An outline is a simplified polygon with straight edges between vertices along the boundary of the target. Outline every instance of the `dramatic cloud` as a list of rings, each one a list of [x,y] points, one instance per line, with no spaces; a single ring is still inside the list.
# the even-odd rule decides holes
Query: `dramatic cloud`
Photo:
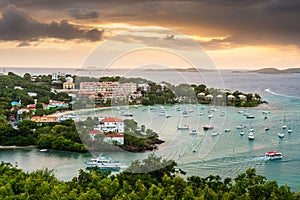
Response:
[[[91,19],[97,19],[99,16],[99,12],[95,11],[91,11],[76,9],[68,9],[67,11],[70,16],[76,19],[82,20]]]
[[[2,14],[2,18],[0,18],[0,40],[9,41],[24,41],[18,46],[24,46],[29,45],[30,41],[42,38],[54,38],[68,40],[76,39],[93,41],[97,41],[101,40],[103,32],[99,30],[95,29],[86,29],[80,28],[70,23],[66,20],[62,20],[59,22],[53,21],[50,23],[42,23],[34,19],[29,15],[25,12],[17,8],[13,5],[8,5],[5,9]]]
[[[280,45],[294,45],[300,47],[299,33],[300,31],[300,4],[299,0],[213,0],[151,0],[142,1],[134,0],[122,0],[102,1],[88,0],[84,1],[74,0],[63,1],[59,0],[46,1],[34,0],[2,0],[0,3],[0,9],[5,7],[8,3],[12,3],[26,10],[39,11],[47,11],[47,16],[50,20],[56,19],[57,15],[78,19],[84,22],[93,23],[95,19],[107,23],[126,23],[139,26],[148,25],[164,26],[187,34],[213,38],[214,37],[227,37],[226,41],[220,40],[213,40],[204,44],[212,48],[218,49],[218,43],[221,49],[228,47],[229,48],[236,46],[267,45],[273,46]],[[81,35],[80,38],[88,39],[85,30],[80,30],[76,27],[75,35]],[[93,35],[91,38],[98,38],[93,34],[97,31],[92,31]],[[21,29],[26,35],[28,31]],[[27,21],[27,25],[34,26]]]

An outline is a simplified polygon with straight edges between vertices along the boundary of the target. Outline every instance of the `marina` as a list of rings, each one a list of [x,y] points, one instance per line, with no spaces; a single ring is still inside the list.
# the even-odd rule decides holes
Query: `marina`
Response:
[[[276,180],[280,184],[289,184],[294,191],[299,190],[300,180],[300,173],[298,173],[299,160],[300,128],[300,117],[297,112],[300,108],[300,102],[298,98],[289,98],[272,94],[264,89],[273,87],[274,76],[267,80],[265,76],[259,78],[259,85],[255,85],[256,81],[240,84],[239,80],[240,74],[224,74],[223,78],[226,84],[230,84],[229,88],[247,91],[258,90],[269,104],[254,108],[247,108],[246,112],[250,113],[256,117],[248,120],[243,114],[238,113],[242,108],[216,106],[218,107],[210,121],[214,126],[213,130],[204,131],[203,127],[208,121],[208,110],[212,107],[208,105],[194,105],[194,112],[188,112],[189,117],[183,117],[180,111],[189,109],[190,105],[165,105],[166,112],[173,117],[167,118],[159,115],[160,105],[149,106],[129,107],[129,112],[139,125],[145,125],[158,133],[161,139],[165,141],[154,153],[169,159],[173,159],[178,163],[178,167],[187,172],[187,175],[199,175],[203,177],[211,175],[219,175],[223,177],[233,177],[237,174],[245,172],[250,167],[254,167],[258,174],[264,175],[270,180]],[[83,161],[99,156],[99,152],[91,152],[84,154],[56,151],[48,149],[45,153],[33,148],[25,148],[23,149],[0,149],[0,160],[10,162],[27,171],[31,171],[45,167],[53,169],[55,174],[59,179],[68,180],[78,175],[78,170],[87,168]],[[103,152],[108,156],[127,166],[134,160],[146,158],[152,152],[138,153],[122,152]],[[291,95],[300,93],[296,87],[299,77],[293,75],[289,77],[289,82],[286,82],[282,93]],[[278,162],[264,162],[264,153],[272,149],[282,152],[285,156]],[[114,109],[93,110],[92,117],[101,117],[114,116],[122,118],[127,118]],[[277,132],[282,130],[282,120],[285,116],[287,123],[286,133],[291,126],[292,132],[279,139]],[[247,137],[249,129],[245,125],[249,126],[251,119],[251,125],[255,130],[255,141],[249,141]],[[230,134],[220,134],[216,137],[212,137],[213,132],[221,133],[224,129],[231,129]],[[92,114],[76,113],[76,117],[84,119]],[[188,129],[197,129],[197,134],[192,137],[189,133]],[[257,75],[247,74],[248,81],[256,79]],[[272,110],[265,121],[263,110]],[[215,75],[209,73],[205,75],[207,79],[215,79]],[[226,116],[220,116],[224,110],[226,110]],[[264,131],[265,127],[269,127],[269,131]],[[215,82],[213,86],[219,86]],[[186,130],[178,130],[183,127]]]

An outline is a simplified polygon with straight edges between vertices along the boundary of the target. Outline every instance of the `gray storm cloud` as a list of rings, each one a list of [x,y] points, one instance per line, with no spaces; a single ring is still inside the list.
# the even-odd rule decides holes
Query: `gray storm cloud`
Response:
[[[62,20],[58,22],[54,21],[47,23],[43,23],[36,20],[32,18],[29,14],[13,5],[8,5],[2,13],[2,18],[0,18],[0,40],[9,41],[22,41],[19,46],[28,46],[29,41],[45,38],[54,38],[66,40],[70,40],[75,39],[93,41],[98,41],[102,39],[103,30],[93,29],[88,29],[76,26],[72,24],[67,20]]]

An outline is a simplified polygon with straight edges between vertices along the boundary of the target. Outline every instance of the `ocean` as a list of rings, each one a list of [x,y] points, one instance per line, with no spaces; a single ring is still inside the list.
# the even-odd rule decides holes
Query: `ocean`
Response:
[[[234,91],[238,90],[247,93],[258,93],[268,103],[255,108],[241,108],[216,106],[216,111],[210,112],[213,116],[210,121],[214,129],[204,133],[202,126],[209,122],[208,111],[213,106],[207,105],[181,105],[181,109],[190,110],[188,117],[182,117],[177,105],[164,107],[170,118],[165,118],[159,115],[160,106],[155,106],[156,110],[152,111],[143,106],[136,108],[130,106],[130,111],[137,122],[158,132],[161,139],[165,140],[154,153],[168,159],[173,159],[178,163],[178,167],[187,172],[187,176],[196,175],[204,177],[211,174],[226,177],[233,177],[251,167],[255,168],[258,174],[265,176],[270,180],[276,180],[280,185],[285,184],[289,185],[293,191],[300,191],[300,173],[299,169],[300,161],[299,147],[300,141],[300,117],[299,113],[300,105],[300,74],[268,74],[246,73],[234,73],[228,70],[196,73],[192,72],[125,70],[112,70],[92,72],[88,71],[79,71],[67,69],[16,69],[10,70],[6,68],[6,72],[10,71],[22,75],[27,72],[34,74],[45,74],[59,71],[71,74],[86,76],[111,76],[142,77],[157,82],[165,81],[177,85],[181,83],[205,84],[210,87]],[[78,175],[78,170],[85,168],[84,160],[97,155],[92,152],[84,154],[58,151],[41,152],[33,147],[23,149],[0,149],[0,160],[16,164],[27,172],[46,167],[53,169],[57,177],[62,180],[69,180],[73,177]],[[128,165],[134,160],[146,158],[150,152],[142,153],[132,153],[124,152],[106,152],[106,154]],[[284,156],[282,160],[266,161],[262,158],[266,151],[281,151]],[[92,112],[91,116],[109,116],[124,117],[114,110]],[[197,135],[190,135],[188,131],[177,130],[177,126],[184,123],[189,125],[191,129],[197,130]],[[285,132],[285,137],[280,139],[277,135],[284,123],[293,129],[292,133]],[[255,141],[249,141],[247,137],[250,125],[254,128]],[[241,136],[235,126],[240,124],[248,126],[244,129],[245,134]],[[242,110],[254,115],[255,119],[248,119],[238,112]],[[270,111],[266,120],[263,111]],[[212,132],[218,132],[219,136],[212,136]],[[271,129],[268,131],[263,130],[267,125]],[[224,129],[232,129],[225,133]],[[200,111],[204,115],[199,115]]]

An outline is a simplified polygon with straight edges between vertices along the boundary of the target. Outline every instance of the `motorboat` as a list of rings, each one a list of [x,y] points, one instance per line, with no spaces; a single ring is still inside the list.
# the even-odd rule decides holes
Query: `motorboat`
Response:
[[[245,127],[241,124],[237,126],[236,129],[243,129]]]
[[[45,152],[49,150],[47,149],[41,149],[38,151],[43,152]]]
[[[290,127],[288,130],[288,133],[292,133],[292,129]]]
[[[170,118],[172,116],[168,114],[165,114],[165,115],[166,118]]]
[[[197,114],[201,116],[205,114],[203,112],[199,112],[199,113]]]
[[[254,140],[254,136],[253,132],[250,132],[248,136],[248,138],[250,141]]]
[[[223,131],[228,132],[232,131],[230,130],[232,129],[226,129]]]
[[[212,136],[216,136],[220,134],[216,132],[214,132],[213,131]]]
[[[102,156],[102,154],[100,154],[97,158],[93,158],[88,161],[85,162],[86,166],[87,165],[86,169],[88,170],[92,168],[96,167],[100,170],[106,171],[104,170],[115,171],[120,171],[121,167],[121,165],[120,161],[114,160],[110,157],[106,156]]]
[[[253,115],[247,115],[246,118],[249,119],[254,119],[256,117]]]
[[[240,131],[240,135],[244,135],[244,131]]]
[[[283,156],[280,152],[274,151],[269,151],[271,152],[266,152],[264,158],[267,160],[276,160],[284,158],[283,157]]]
[[[194,130],[191,130],[190,135],[196,135],[197,134],[197,130],[196,129],[192,129]]]
[[[265,127],[264,129],[265,131],[269,131],[269,127]]]
[[[188,130],[189,128],[189,126],[187,125],[181,125],[176,127],[178,128],[176,129],[181,130]]]
[[[126,113],[124,113],[123,116],[130,117],[132,117],[134,115],[128,112]]]

